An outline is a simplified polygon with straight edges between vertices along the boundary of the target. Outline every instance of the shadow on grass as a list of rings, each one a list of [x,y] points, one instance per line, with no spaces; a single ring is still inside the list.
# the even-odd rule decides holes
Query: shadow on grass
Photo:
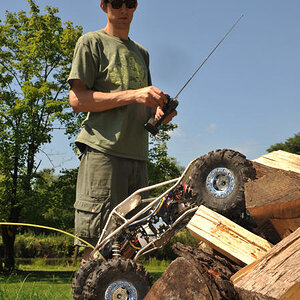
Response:
[[[42,282],[49,283],[62,283],[67,284],[71,283],[72,279],[74,275],[74,271],[54,271],[50,270],[52,271],[17,271],[16,273],[12,274],[0,274],[0,282],[11,283],[18,283],[26,278],[26,282],[39,282],[44,283]]]
[[[73,271],[56,271],[50,270],[52,271],[17,271],[17,273],[8,275],[0,274],[0,283],[18,283],[26,280],[27,283],[32,282],[48,283],[59,284],[71,284],[71,282],[75,272]],[[150,272],[152,279],[153,284],[161,276],[163,272]]]

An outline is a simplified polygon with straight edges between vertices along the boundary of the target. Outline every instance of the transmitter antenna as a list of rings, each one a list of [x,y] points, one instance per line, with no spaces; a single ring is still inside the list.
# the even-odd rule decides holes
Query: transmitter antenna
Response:
[[[234,28],[240,20],[244,15],[241,15],[238,19],[232,26],[220,41],[215,47],[209,54],[196,70],[193,74],[184,85],[177,94],[174,98],[174,100],[177,100],[179,95],[189,83],[193,78],[206,62],[209,58],[219,46],[230,33]]]

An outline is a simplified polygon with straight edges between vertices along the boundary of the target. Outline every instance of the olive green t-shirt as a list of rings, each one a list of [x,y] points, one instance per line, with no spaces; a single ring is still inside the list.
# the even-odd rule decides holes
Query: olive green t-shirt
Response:
[[[73,79],[80,79],[90,90],[105,92],[114,92],[132,89],[138,89],[152,84],[149,69],[149,57],[148,53],[142,46],[131,40],[125,40],[109,35],[103,29],[95,32],[88,33],[80,37],[75,48],[71,71],[68,80],[70,84]],[[150,113],[150,109],[143,105],[136,103],[101,112],[89,112],[82,125],[82,129],[75,142],[81,151],[83,145],[87,145],[104,153],[116,156],[141,160],[147,160],[148,154],[148,134],[144,127]]]

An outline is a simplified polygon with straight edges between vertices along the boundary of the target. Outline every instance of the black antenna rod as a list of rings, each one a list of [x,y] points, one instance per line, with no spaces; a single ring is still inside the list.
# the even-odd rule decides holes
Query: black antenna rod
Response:
[[[200,65],[197,69],[177,94],[174,99],[174,100],[178,100],[177,99],[179,95],[189,83],[209,58],[219,46],[230,33],[240,20],[244,15],[241,15],[238,19],[232,26],[220,41],[216,46],[209,54],[206,58]]]

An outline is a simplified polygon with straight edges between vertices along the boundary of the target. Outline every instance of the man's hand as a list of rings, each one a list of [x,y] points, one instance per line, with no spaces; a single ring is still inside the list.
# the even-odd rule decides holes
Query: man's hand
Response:
[[[160,120],[164,114],[162,107],[164,107],[168,102],[168,100],[165,93],[158,88],[153,86],[149,86],[144,88],[143,88],[136,90],[135,89],[136,97],[136,102],[150,107],[154,109],[155,115],[155,120]],[[164,119],[162,123],[167,123],[171,121],[173,117],[177,116],[177,111],[175,110]]]
[[[161,107],[159,106],[158,106],[155,113],[155,120],[160,120],[164,114],[164,113]],[[175,117],[177,115],[177,111],[175,110],[167,116],[163,121],[162,123],[165,124],[171,121],[173,117]]]
[[[72,83],[69,95],[69,100],[74,112],[96,112],[103,111],[126,105],[133,103],[138,103],[150,107],[155,111],[158,106],[163,107],[168,101],[166,95],[158,88],[153,86],[149,86],[144,88],[133,90],[127,90],[118,92],[108,93],[104,93],[102,92],[89,90],[81,80],[75,78]]]
[[[143,105],[148,106],[155,109],[160,106],[161,107],[163,107],[168,101],[166,95],[158,88],[153,86],[149,86],[147,87],[135,90],[135,96],[136,102]]]

